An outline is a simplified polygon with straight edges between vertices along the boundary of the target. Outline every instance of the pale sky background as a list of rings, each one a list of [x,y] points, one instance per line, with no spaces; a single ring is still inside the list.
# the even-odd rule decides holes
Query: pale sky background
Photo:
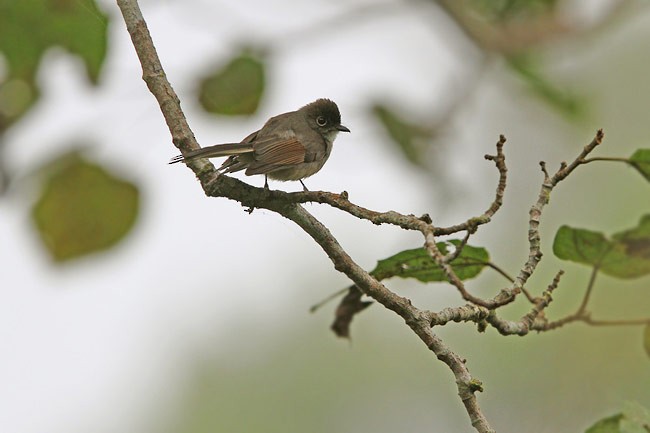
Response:
[[[9,131],[6,155],[21,181],[0,203],[0,431],[15,433],[135,432],[160,431],[172,425],[197,364],[213,357],[223,371],[263,371],[270,379],[291,376],[292,357],[310,359],[296,345],[305,340],[316,346],[324,364],[302,373],[308,378],[366,374],[370,364],[388,362],[390,367],[340,397],[345,410],[323,404],[330,415],[312,431],[398,431],[472,431],[448,372],[391,313],[374,306],[353,322],[353,344],[335,339],[328,329],[334,303],[314,316],[307,313],[309,305],[348,284],[316,245],[292,223],[262,209],[249,215],[235,202],[205,197],[189,169],[166,164],[176,152],[157,105],[141,79],[141,70],[116,4],[102,0],[101,7],[111,16],[109,50],[99,88],[88,86],[80,60],[54,49],[44,58],[39,76],[44,96],[30,114]],[[601,126],[608,135],[601,154],[625,156],[648,143],[649,14],[645,12],[612,29],[607,36],[557,48],[552,70],[595,105],[593,117],[575,126],[534,97],[496,61],[444,134],[443,173],[433,176],[406,163],[365,110],[374,99],[398,103],[414,111],[436,110],[436,99],[462,90],[477,59],[456,37],[443,15],[405,8],[373,15],[291,40],[287,36],[348,10],[346,2],[290,1],[209,2],[197,1],[143,1],[141,6],[166,71],[199,142],[204,145],[241,139],[272,115],[293,110],[321,96],[336,100],[351,134],[340,134],[325,169],[305,182],[312,190],[349,191],[351,200],[370,209],[430,214],[440,226],[455,223],[482,212],[492,199],[497,173],[482,155],[492,153],[500,132],[509,138],[506,148],[511,178],[504,208],[490,229],[482,229],[472,243],[485,246],[514,273],[526,258],[527,212],[539,189],[538,161],[544,159],[553,167],[574,157]],[[594,329],[578,325],[554,334],[521,338],[477,335],[470,326],[438,330],[452,348],[470,361],[470,370],[487,385],[480,399],[487,417],[499,431],[582,431],[597,419],[618,411],[625,400],[637,400],[649,407],[650,365],[641,348],[640,329]],[[37,190],[28,173],[75,142],[87,145],[89,155],[141,186],[142,210],[133,233],[113,250],[61,266],[52,265],[30,225],[29,205]],[[537,286],[544,287],[561,264],[551,256],[552,234],[564,223],[612,232],[635,225],[648,204],[621,195],[619,178],[629,194],[648,194],[648,185],[626,167],[586,167],[554,195],[543,230],[547,259]],[[202,112],[191,96],[197,79],[236,51],[238,43],[279,41],[268,63],[268,90],[258,114],[248,119],[216,119]],[[370,269],[377,260],[423,243],[418,235],[362,222],[324,206],[308,205],[359,263]],[[593,305],[638,317],[648,314],[647,278],[633,283],[603,278],[604,285],[622,287],[621,305],[596,298]],[[431,309],[463,304],[454,291],[423,291],[416,282],[398,281],[389,285]],[[589,271],[567,264],[566,291],[556,291],[559,308],[548,313],[556,317],[575,308]],[[481,294],[492,293],[506,283],[491,276],[470,287]],[[396,359],[401,350],[416,358],[420,370]],[[272,189],[299,190],[299,183],[271,183]],[[279,348],[286,348],[286,362],[273,363]],[[597,17],[603,2],[594,2],[587,15]],[[276,394],[277,400],[306,398],[297,391],[295,395]],[[243,388],[242,403],[260,390]],[[416,379],[386,379],[407,372]],[[261,187],[262,176],[243,180]],[[518,239],[502,238],[515,231]]]

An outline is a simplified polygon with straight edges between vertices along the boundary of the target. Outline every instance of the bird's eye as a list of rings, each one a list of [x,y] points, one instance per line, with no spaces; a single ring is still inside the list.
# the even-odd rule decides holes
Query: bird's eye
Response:
[[[327,124],[327,120],[322,116],[318,116],[316,120],[316,123],[321,127],[325,126]]]

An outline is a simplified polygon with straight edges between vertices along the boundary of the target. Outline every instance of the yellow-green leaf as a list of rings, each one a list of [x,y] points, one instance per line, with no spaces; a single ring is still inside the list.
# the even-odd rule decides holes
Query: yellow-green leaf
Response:
[[[97,83],[101,67],[106,54],[108,17],[99,10],[94,0],[0,0],[0,51],[6,63],[7,71],[5,79],[0,82],[0,131],[5,129],[22,115],[38,98],[39,92],[35,77],[44,52],[54,46],[62,47],[69,52],[80,57],[85,65],[87,74],[93,83]]]
[[[208,77],[204,78],[200,85],[198,97],[200,102],[206,111],[222,115],[249,115],[254,113],[258,108],[265,86],[265,65],[259,57],[254,55],[249,51],[243,51],[234,57]]]
[[[553,249],[554,253],[558,258],[591,265],[599,265],[611,247],[610,243],[603,233],[583,229],[573,228],[565,225],[559,228],[554,240]]]
[[[98,164],[90,162],[77,153],[62,156],[44,168],[44,180],[41,193],[32,210],[32,217],[43,244],[53,259],[58,262],[64,261],[109,248],[121,240],[132,228],[137,218],[139,207],[139,192],[135,185],[114,175]]]
[[[612,416],[602,419],[587,429],[585,433],[647,433],[650,422],[650,411],[639,403],[632,401],[624,404],[622,412]]]
[[[622,413],[624,413],[620,423],[621,431],[624,433],[647,433],[650,426],[650,411],[639,403],[635,401],[629,401],[624,404]]]
[[[650,182],[650,149],[638,149],[629,159],[630,163],[634,168],[638,170],[645,179]]]
[[[650,274],[650,214],[642,217],[638,226],[615,234],[610,238],[599,232],[562,226],[556,234],[553,246],[553,251],[558,258],[575,262],[599,267],[599,270],[608,275],[620,278],[636,278]]]
[[[620,426],[621,419],[624,417],[621,413],[605,418],[601,419],[585,431],[585,433],[622,433]]]

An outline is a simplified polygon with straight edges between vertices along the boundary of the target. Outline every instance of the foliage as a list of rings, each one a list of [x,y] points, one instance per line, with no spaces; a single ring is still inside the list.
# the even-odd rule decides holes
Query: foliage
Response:
[[[585,431],[585,433],[647,433],[650,428],[650,411],[646,408],[635,402],[629,402],[624,407],[622,412],[602,419],[597,422]]]
[[[8,72],[4,79],[0,78],[0,132],[4,131],[24,114],[37,101],[39,93],[36,75],[42,56],[48,48],[59,46],[79,57],[85,64],[87,76],[96,85],[106,55],[108,18],[97,6],[94,0],[22,0],[18,1],[4,0],[0,3],[0,51],[6,60]]]
[[[137,218],[139,207],[139,192],[135,185],[114,175],[99,165],[89,161],[78,153],[74,152],[57,158],[41,170],[43,181],[41,193],[32,210],[32,215],[41,240],[53,259],[58,262],[70,260],[97,251],[109,248],[125,237],[131,230]]]
[[[448,280],[441,268],[423,247],[409,250],[402,251],[390,257],[378,261],[377,266],[369,273],[380,280],[396,276],[402,278],[413,278],[423,282],[440,282]],[[489,261],[489,254],[485,248],[465,245],[458,256],[451,262],[460,280],[466,280],[476,277]],[[460,240],[452,240],[437,243],[437,248],[444,254],[449,254],[449,246],[456,247],[462,244]]]
[[[232,58],[224,65],[202,80],[200,84],[198,97],[201,104],[205,110],[211,113],[223,115],[250,115],[256,112],[265,88],[266,74],[265,64],[260,56],[256,55],[250,50],[244,50]]]
[[[609,240],[604,234],[584,229],[579,229],[563,226],[556,233],[553,248],[555,255],[561,259],[594,266],[604,273],[618,278],[637,278],[650,273],[650,214],[642,217],[638,226],[615,234]]]
[[[629,161],[632,166],[639,171],[642,176],[648,181],[650,182],[650,149],[639,149],[630,157]]]

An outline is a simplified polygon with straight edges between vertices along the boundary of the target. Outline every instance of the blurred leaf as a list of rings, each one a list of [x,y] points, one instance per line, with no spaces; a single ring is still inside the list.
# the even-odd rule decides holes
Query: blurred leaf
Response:
[[[380,280],[396,276],[403,278],[414,278],[424,282],[434,282],[447,281],[443,272],[424,248],[418,248],[403,251],[385,259],[379,261],[376,267],[370,272],[374,277]],[[459,256],[450,263],[460,280],[466,280],[476,277],[489,261],[489,255],[487,249],[466,245]],[[448,254],[448,245],[456,246],[460,244],[460,240],[449,240],[451,241],[436,243],[438,249],[444,254]]]
[[[577,118],[585,114],[586,107],[584,102],[576,97],[571,95],[566,91],[559,89],[544,77],[540,74],[539,68],[531,59],[531,55],[520,55],[508,58],[508,64],[521,78],[525,80],[532,91],[543,100],[566,116],[573,118]]]
[[[601,419],[585,431],[585,433],[623,433],[619,425],[621,420],[624,416],[621,414],[617,414],[615,415]]]
[[[26,81],[21,79],[11,79],[0,83],[0,132],[6,131],[11,124],[17,120],[35,103],[38,98],[38,91],[35,87],[35,83]]]
[[[626,433],[648,433],[650,430],[650,411],[638,403],[636,402],[628,402],[624,404],[623,413],[623,417],[620,422],[621,432]]]
[[[383,105],[378,104],[373,107],[373,112],[385,128],[390,137],[399,147],[406,158],[412,163],[416,165],[423,166],[424,162],[422,157],[429,141],[432,137],[432,132],[425,127],[410,123],[398,116],[394,111]]]
[[[553,247],[554,254],[561,259],[592,265],[598,265],[607,253],[610,247],[609,242],[602,233],[581,229],[576,229],[566,226],[561,226],[556,234]]]
[[[643,215],[637,227],[614,234],[612,237],[626,246],[626,252],[632,256],[641,258],[650,259],[650,214]]]
[[[32,216],[41,239],[53,259],[58,262],[68,260],[111,247],[122,239],[131,230],[137,217],[139,205],[139,193],[136,186],[109,173],[102,167],[86,160],[76,152],[61,157],[52,162],[43,170],[45,178],[41,194],[32,210]]]
[[[538,14],[542,13],[546,13],[551,10],[556,6],[557,0],[473,0],[473,5],[476,10],[490,18],[508,19],[514,16],[520,16],[524,15],[533,17]]]
[[[629,159],[630,163],[643,175],[646,180],[650,182],[650,149],[638,149]]]
[[[361,291],[354,285],[348,289],[348,292],[341,301],[337,307],[335,314],[335,319],[331,326],[331,328],[338,337],[348,338],[350,325],[355,315],[369,307],[374,302],[370,301],[362,301],[361,299],[363,295]]]
[[[644,348],[648,356],[650,357],[650,322],[648,325],[647,323],[644,329],[644,336],[643,340]]]
[[[107,45],[107,31],[108,17],[97,8],[94,0],[26,0],[14,1],[0,0],[0,52],[4,57],[8,70],[5,78],[0,84],[0,131],[4,130],[26,112],[38,98],[39,93],[35,77],[43,53],[52,46],[60,46],[81,58],[85,65],[87,74],[93,83],[97,83],[101,67],[105,57]]]
[[[555,237],[553,247],[554,254],[561,259],[594,266],[598,266],[601,271],[608,275],[620,278],[637,278],[650,273],[650,214],[642,217],[637,227],[613,235],[611,240],[606,238],[604,234],[584,229],[577,229],[566,226],[560,227]]]
[[[244,50],[231,59],[228,63],[220,68],[211,75],[201,81],[198,98],[205,110],[212,113],[224,115],[249,115],[255,113],[259,105],[265,86],[265,65],[259,57],[255,56],[248,50]]]

